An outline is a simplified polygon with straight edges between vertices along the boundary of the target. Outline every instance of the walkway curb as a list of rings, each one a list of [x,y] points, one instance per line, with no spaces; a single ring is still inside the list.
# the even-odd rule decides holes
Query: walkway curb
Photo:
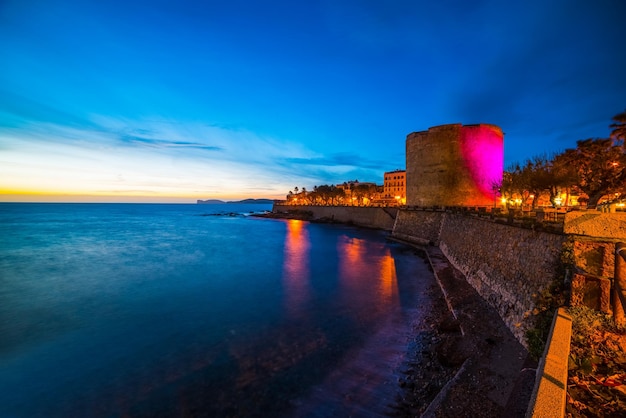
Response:
[[[564,417],[565,413],[568,372],[568,361],[570,346],[572,323],[572,318],[564,307],[560,307],[555,314],[545,351],[537,369],[537,377],[526,418],[553,418]]]

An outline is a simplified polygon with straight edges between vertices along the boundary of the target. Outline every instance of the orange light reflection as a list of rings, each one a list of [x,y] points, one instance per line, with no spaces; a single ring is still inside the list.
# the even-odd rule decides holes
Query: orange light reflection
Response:
[[[395,261],[389,249],[385,248],[382,255],[379,248],[367,248],[372,244],[365,240],[344,237],[338,242],[338,249],[340,264],[340,279],[347,295],[351,295],[346,300],[347,304],[354,303],[356,310],[358,303],[354,296],[363,293],[359,290],[363,285],[363,280],[368,280],[373,276],[372,271],[378,271],[378,291],[375,303],[378,308],[382,308],[398,301],[398,294]]]
[[[289,316],[296,317],[302,315],[305,309],[304,305],[308,301],[310,293],[310,284],[309,253],[310,243],[308,233],[305,222],[297,220],[288,220],[284,254],[283,279],[285,291],[285,307]]]

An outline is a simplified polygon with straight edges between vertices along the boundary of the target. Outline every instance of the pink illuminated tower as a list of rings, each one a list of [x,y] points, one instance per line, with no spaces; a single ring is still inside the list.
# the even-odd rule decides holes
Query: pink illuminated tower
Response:
[[[406,187],[408,206],[493,206],[496,198],[493,185],[502,180],[504,159],[503,146],[503,132],[498,126],[487,124],[468,125],[450,124],[430,128],[426,131],[412,133],[407,136],[406,145]]]

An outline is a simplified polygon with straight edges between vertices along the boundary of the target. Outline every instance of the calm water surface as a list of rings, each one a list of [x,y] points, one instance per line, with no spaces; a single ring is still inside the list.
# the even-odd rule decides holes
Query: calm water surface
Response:
[[[406,332],[417,309],[416,278],[428,274],[424,262],[402,247],[385,242],[384,233],[342,227],[239,216],[213,216],[217,212],[246,213],[270,208],[260,205],[45,204],[0,204],[0,417],[247,416],[284,415],[353,357],[381,331]]]

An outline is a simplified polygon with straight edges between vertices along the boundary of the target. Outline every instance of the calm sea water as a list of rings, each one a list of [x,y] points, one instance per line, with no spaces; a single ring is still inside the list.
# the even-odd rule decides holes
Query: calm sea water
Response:
[[[246,213],[270,208],[260,205],[55,204],[0,204],[0,417],[274,416],[288,413],[354,356],[384,328],[390,332],[408,332],[418,304],[415,281],[428,272],[423,262],[404,247],[386,243],[384,233],[343,227],[240,216],[213,216],[217,212]]]

